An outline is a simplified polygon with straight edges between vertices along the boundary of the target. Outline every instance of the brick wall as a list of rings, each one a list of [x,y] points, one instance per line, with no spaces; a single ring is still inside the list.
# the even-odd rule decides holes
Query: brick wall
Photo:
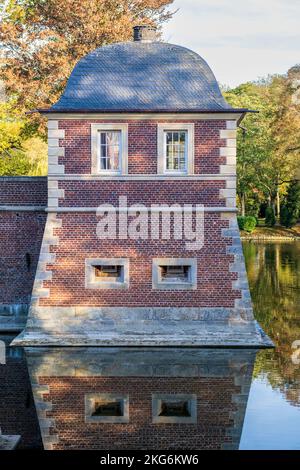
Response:
[[[233,262],[233,255],[226,253],[226,248],[232,240],[221,236],[221,229],[227,227],[228,221],[222,220],[219,213],[206,213],[205,218],[205,245],[200,251],[186,251],[184,240],[101,240],[96,236],[97,216],[92,213],[70,213],[58,215],[62,222],[62,227],[53,230],[58,237],[59,243],[50,247],[50,252],[56,254],[56,260],[53,266],[49,264],[47,269],[52,270],[52,281],[44,281],[43,286],[50,289],[50,296],[39,299],[39,306],[55,305],[59,306],[78,305],[111,306],[157,306],[170,307],[174,306],[193,307],[233,307],[235,299],[240,297],[240,290],[232,290],[232,281],[236,279],[236,273],[229,272],[229,264]],[[157,291],[152,289],[152,260],[156,257],[186,257],[197,258],[198,268],[198,290]],[[85,258],[118,257],[130,258],[130,288],[119,292],[103,289],[85,289]]]
[[[0,247],[0,304],[28,304],[30,298],[43,235],[46,216],[45,212],[0,212],[0,224],[1,228]]]
[[[1,316],[4,305],[25,305],[29,303],[39,255],[46,218],[46,214],[43,209],[47,204],[47,178],[23,177],[0,177],[0,205],[9,205],[20,206],[20,211],[0,210],[0,225],[1,229],[0,242],[0,316]],[[33,211],[25,211],[21,210],[22,206],[33,206]],[[4,319],[0,319],[0,329]],[[42,210],[36,210],[39,206]]]
[[[47,177],[0,177],[0,205],[36,206],[41,206],[45,207],[47,204]]]
[[[8,347],[13,338],[12,336],[2,335],[0,340],[5,342],[7,346],[7,356],[6,365],[0,365],[0,427],[3,435],[20,435],[21,437],[18,449],[34,449],[38,448],[42,449],[42,445],[39,427],[32,394],[31,384],[29,378],[26,361],[21,349],[12,349]]]
[[[170,449],[221,449],[224,444],[229,444],[233,441],[228,431],[233,425],[232,413],[236,408],[233,402],[232,395],[240,392],[240,387],[234,385],[234,376],[216,377],[191,377],[187,378],[167,377],[90,377],[39,377],[39,384],[49,386],[49,393],[43,395],[43,401],[52,403],[52,411],[47,411],[47,417],[54,420],[54,425],[50,430],[50,434],[58,437],[58,443],[53,445],[53,449],[59,450],[76,449],[112,449],[116,450],[129,449]],[[197,424],[152,424],[152,393],[179,394],[197,394]],[[129,394],[129,424],[85,423],[84,397],[85,393],[106,393]]]
[[[222,181],[133,181],[98,181],[59,181],[58,185],[59,189],[64,189],[64,197],[60,201],[60,207],[97,207],[101,204],[111,204],[118,206],[120,196],[127,196],[128,205],[132,205],[138,203],[148,206],[152,204],[203,204],[207,206],[225,206],[225,199],[220,199],[219,190],[225,188],[226,182]]]
[[[55,264],[48,264],[46,269],[52,272],[52,280],[42,282],[44,290],[51,288],[48,294],[39,299],[39,307],[78,305],[101,306],[149,306],[180,307],[185,306],[210,307],[233,307],[235,299],[240,298],[240,292],[232,289],[232,281],[236,279],[236,273],[229,273],[229,266],[233,261],[233,256],[226,254],[226,248],[231,242],[230,238],[222,238],[221,229],[229,226],[218,213],[207,213],[205,223],[205,247],[200,251],[186,252],[184,241],[144,240],[99,240],[96,236],[97,219],[94,213],[65,213],[57,215],[62,222],[62,229],[54,229],[53,235],[58,237],[56,244],[50,247],[50,252],[56,255]],[[226,188],[226,180],[131,180],[125,181],[121,179],[73,180],[58,180],[59,207],[97,207],[104,203],[118,205],[120,196],[127,196],[128,205],[140,203],[148,206],[152,204],[201,204],[212,207],[224,207],[227,201],[220,197],[220,191]],[[59,145],[65,148],[65,155],[58,157],[58,163],[64,165],[66,175],[91,173],[91,124],[105,122],[98,119],[88,120],[59,120],[58,128],[65,131],[65,137],[59,139]],[[128,120],[128,167],[130,175],[157,174],[157,123],[167,121],[137,120]],[[152,289],[152,260],[156,257],[198,257],[198,291],[157,291]],[[85,258],[124,257],[130,259],[130,289],[121,291],[119,295],[112,295],[112,290],[85,289]],[[220,147],[226,145],[225,139],[220,139],[220,129],[226,129],[226,120],[194,121],[195,129],[195,155],[194,160],[195,174],[219,173],[221,164],[226,164],[226,158],[220,156]]]
[[[174,122],[177,121],[162,121],[130,120],[128,123],[128,170],[129,174],[153,174],[157,173],[157,123]],[[65,164],[65,174],[89,174],[91,171],[91,123],[99,123],[104,121],[98,120],[59,120],[59,128],[65,130],[65,138],[60,140],[60,146],[65,147],[65,157],[59,157],[59,164]],[[219,173],[219,166],[226,163],[226,158],[220,156],[219,148],[225,145],[225,139],[220,139],[220,129],[226,129],[226,121],[220,120],[196,121],[187,120],[186,123],[195,123],[195,174],[201,174]],[[177,122],[184,122],[179,118]],[[113,120],[109,122],[121,122]]]

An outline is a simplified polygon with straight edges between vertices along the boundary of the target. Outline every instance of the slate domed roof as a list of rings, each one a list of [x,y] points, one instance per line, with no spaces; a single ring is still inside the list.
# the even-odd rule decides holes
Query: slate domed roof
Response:
[[[81,59],[73,69],[64,92],[58,102],[52,106],[48,112],[170,112],[231,112],[236,111],[223,98],[216,79],[207,63],[196,53],[184,47],[161,42],[137,42],[129,42],[117,43],[98,48]]]

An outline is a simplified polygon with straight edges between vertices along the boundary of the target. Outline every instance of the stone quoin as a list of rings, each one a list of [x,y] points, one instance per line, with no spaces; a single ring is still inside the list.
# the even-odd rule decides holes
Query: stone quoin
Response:
[[[239,124],[249,110],[232,108],[223,98],[216,80],[207,63],[197,54],[183,47],[158,41],[152,28],[136,27],[133,42],[113,44],[99,48],[82,58],[75,67],[59,101],[50,108],[37,110],[48,119],[48,180],[24,179],[15,186],[11,179],[0,181],[1,211],[7,237],[17,229],[18,218],[22,218],[22,230],[15,241],[7,238],[7,249],[0,244],[5,270],[10,270],[8,258],[16,258],[20,266],[9,285],[5,285],[1,295],[2,311],[29,305],[26,326],[12,344],[19,345],[162,346],[235,346],[250,347],[271,346],[271,342],[254,320],[246,272],[236,216],[236,135]],[[140,218],[139,203],[148,208],[155,204],[184,206],[201,206],[204,223],[203,246],[187,251],[186,240],[177,236],[179,228],[174,222],[176,210],[170,213],[174,231],[169,238],[157,237],[101,237],[97,232],[99,206],[115,209],[120,198],[126,196],[129,206],[137,205],[135,216]],[[117,217],[119,234],[127,230]],[[158,218],[159,225],[164,221],[162,212]],[[48,199],[43,199],[47,183]],[[20,191],[25,193],[23,197],[14,195]],[[30,288],[33,282],[32,294],[28,302]]]

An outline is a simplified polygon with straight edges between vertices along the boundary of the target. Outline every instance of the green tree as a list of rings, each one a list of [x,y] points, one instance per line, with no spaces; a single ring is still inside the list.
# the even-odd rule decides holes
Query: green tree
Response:
[[[27,132],[26,123],[26,117],[21,118],[15,107],[14,100],[0,103],[0,176],[31,175],[47,175],[47,144],[38,136],[34,137]]]
[[[259,114],[248,114],[238,132],[238,143],[237,166],[238,182],[237,189],[242,215],[247,205],[247,200],[259,197],[261,201],[267,200],[268,204],[277,209],[277,215],[280,215],[280,198],[284,192],[286,185],[293,177],[300,164],[300,99],[298,99],[299,84],[300,72],[297,67],[284,76],[272,76],[258,82],[245,84],[224,93],[226,98],[233,106],[250,108],[259,111]]]
[[[239,200],[242,215],[245,215],[246,211],[247,201],[252,200],[254,194],[260,194],[260,199],[265,198],[264,194],[265,190],[262,186],[258,169],[262,168],[271,153],[272,147],[272,142],[270,128],[271,117],[270,104],[268,100],[267,93],[268,83],[246,83],[224,93],[225,97],[232,106],[247,108],[260,113],[248,113],[238,130],[237,147],[237,193]]]
[[[300,186],[298,182],[294,180],[290,185],[287,192],[285,204],[282,211],[281,216],[281,224],[289,228],[293,227],[297,222],[299,218],[300,212]]]
[[[265,217],[265,222],[266,226],[271,227],[272,227],[275,225],[276,221],[274,210],[272,206],[268,206],[270,207],[267,207]]]

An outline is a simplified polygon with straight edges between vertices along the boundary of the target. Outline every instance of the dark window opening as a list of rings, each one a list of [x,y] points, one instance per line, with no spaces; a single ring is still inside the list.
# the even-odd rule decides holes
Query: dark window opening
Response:
[[[191,417],[190,409],[188,401],[162,401],[161,404],[161,410],[159,414],[159,416],[173,417]]]
[[[103,265],[98,265],[94,267],[95,271],[95,277],[97,280],[112,281],[122,281],[123,277],[123,266],[117,266],[111,265],[107,266]]]
[[[161,274],[161,279],[162,281],[173,282],[189,282],[190,278],[190,266],[160,266]]]
[[[92,416],[122,416],[124,415],[123,410],[123,404],[122,400],[115,400],[117,401],[99,402],[95,402],[95,410],[92,414]]]

